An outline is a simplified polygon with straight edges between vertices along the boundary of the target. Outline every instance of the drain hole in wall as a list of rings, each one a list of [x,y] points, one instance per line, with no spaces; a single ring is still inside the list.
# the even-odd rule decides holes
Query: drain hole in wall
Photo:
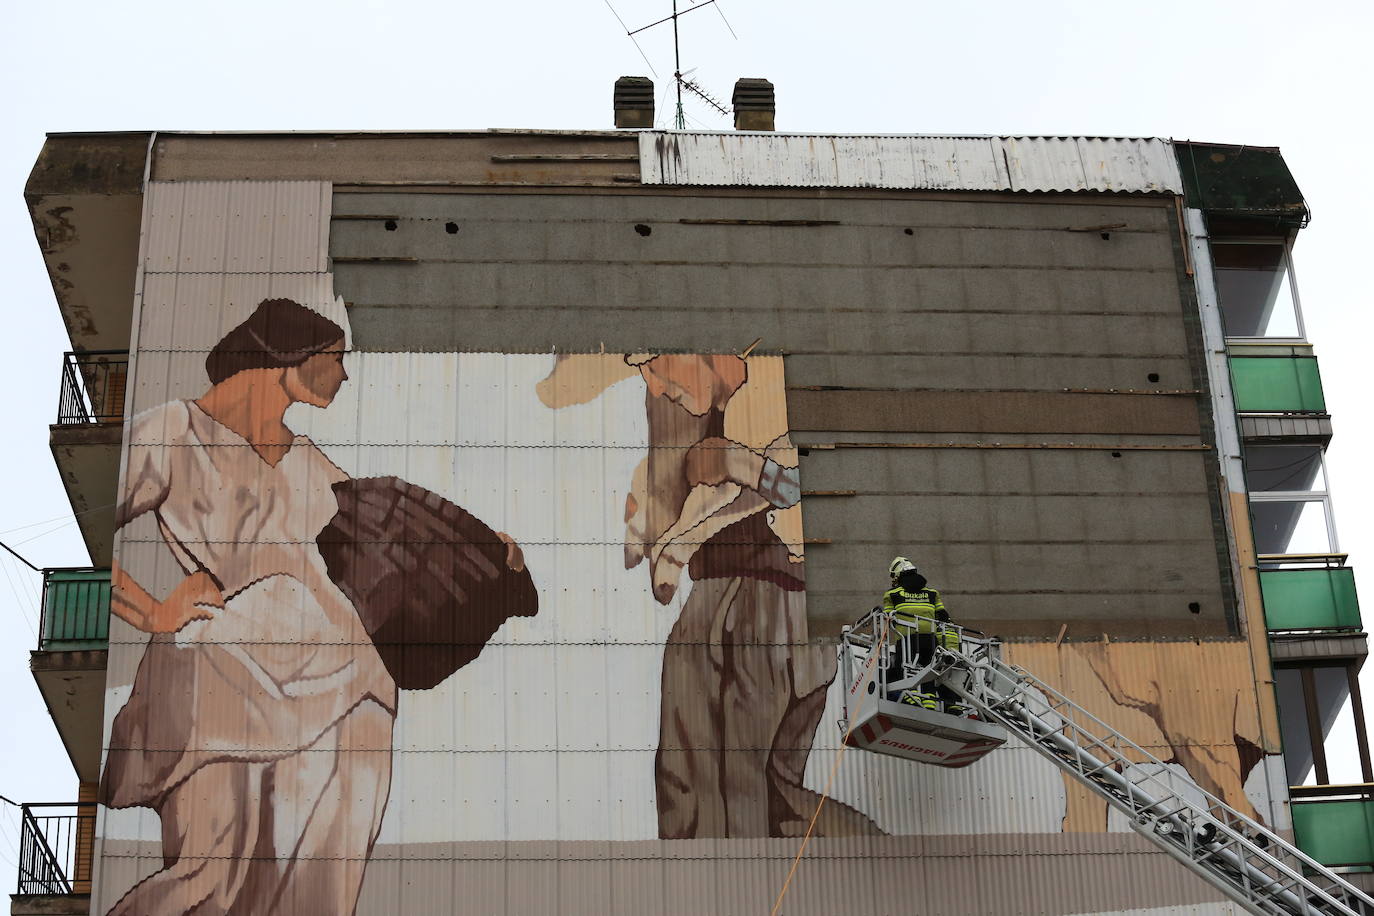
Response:
[[[397,227],[397,222],[394,220],[386,220],[384,224],[384,228],[388,231],[396,231]]]
[[[909,236],[914,235],[914,230],[908,227],[903,230],[905,235]]]
[[[1147,377],[1148,381],[1152,383],[1157,383],[1160,381],[1160,377],[1158,373],[1149,373]]]
[[[650,235],[652,231],[648,225],[642,224],[635,224],[634,229],[640,236],[646,237]]]
[[[450,221],[445,223],[445,231],[449,234],[457,234],[459,230],[459,226],[454,222]]]
[[[1118,458],[1122,457],[1122,452],[1118,451],[1111,452],[1111,457]]]
[[[1102,232],[1100,236],[1102,240],[1110,240],[1111,236],[1110,232]]]
[[[1201,605],[1197,602],[1189,602],[1188,607],[1189,611],[1194,614],[1200,614],[1201,610]]]

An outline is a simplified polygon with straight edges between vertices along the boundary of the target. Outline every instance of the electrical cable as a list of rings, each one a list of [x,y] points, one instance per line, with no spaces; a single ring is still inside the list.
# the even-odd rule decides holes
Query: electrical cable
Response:
[[[3,570],[4,576],[9,585],[21,612],[20,616],[24,619],[26,625],[30,631],[36,645],[39,638],[37,630],[30,618],[30,611],[15,584],[11,576],[8,565],[0,560],[0,570]]]
[[[738,42],[738,36],[733,29],[733,28],[726,18],[719,2],[714,4],[724,23],[734,39]]]
[[[5,535],[28,528],[70,518],[78,518],[92,512],[108,509],[117,504],[111,503],[90,508],[77,513],[68,512],[58,516],[43,520],[25,524],[4,530],[0,530],[0,535]]]
[[[653,76],[657,79],[658,75],[649,59],[620,16],[614,9],[609,0],[604,0],[607,6],[620,24],[641,55]]]
[[[40,538],[64,529],[69,526],[77,522],[77,518],[74,516],[47,530],[15,542],[15,547]]]
[[[790,869],[770,912],[770,916],[777,916],[788,889],[811,837],[823,806],[828,798],[840,763],[849,745],[849,739],[854,730],[855,720],[851,719],[843,740],[833,763],[823,791]],[[881,654],[881,647],[885,645],[888,632],[889,618],[884,614],[882,633],[872,652],[859,681],[867,678]],[[848,689],[849,684],[843,686]]]
[[[4,862],[18,870],[18,863],[21,857],[19,846],[22,846],[22,839],[18,845],[10,838],[7,820],[7,817],[0,817],[0,835],[4,836],[5,841],[15,855],[13,861],[6,856],[2,857]],[[22,832],[22,824],[17,830],[17,832]],[[10,802],[13,806],[18,807],[16,803]]]

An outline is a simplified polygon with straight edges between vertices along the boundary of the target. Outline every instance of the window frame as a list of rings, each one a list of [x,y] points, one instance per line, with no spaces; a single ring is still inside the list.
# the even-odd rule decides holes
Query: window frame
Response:
[[[1270,502],[1278,503],[1309,502],[1321,502],[1328,539],[1328,550],[1321,555],[1332,556],[1340,555],[1340,546],[1333,509],[1330,480],[1325,460],[1325,447],[1308,442],[1278,443],[1262,443],[1263,448],[1317,449],[1318,475],[1322,484],[1322,489],[1302,490],[1281,490],[1257,491],[1250,488],[1249,472],[1244,445],[1242,449],[1242,468],[1246,477],[1245,481],[1248,500],[1252,504]],[[1309,556],[1305,553],[1284,553],[1264,556]],[[1254,521],[1252,508],[1251,518],[1252,532]]]
[[[1298,288],[1292,254],[1293,239],[1257,236],[1211,236],[1208,240],[1208,248],[1218,306],[1222,320],[1223,332],[1228,342],[1245,343],[1308,343],[1304,318]],[[1218,271],[1227,268],[1218,268],[1214,249],[1215,245],[1257,245],[1278,246],[1282,248],[1282,261],[1289,293],[1293,307],[1297,336],[1272,336],[1232,335],[1226,332],[1225,316],[1226,306],[1217,277]]]
[[[1317,786],[1329,786],[1329,767],[1325,751],[1325,737],[1322,730],[1320,712],[1317,705],[1317,690],[1315,682],[1315,670],[1319,668],[1337,668],[1345,670],[1349,692],[1349,706],[1355,732],[1362,777],[1364,784],[1374,783],[1374,763],[1365,726],[1365,715],[1359,685],[1357,660],[1345,658],[1314,661],[1303,661],[1275,664],[1276,669],[1298,670],[1299,674],[1308,736]],[[1282,706],[1283,698],[1278,696],[1277,677],[1274,683],[1276,701]]]
[[[1249,493],[1252,506],[1252,532],[1254,527],[1253,510],[1254,503],[1318,503],[1322,506],[1328,541],[1328,550],[1313,553],[1309,551],[1289,552],[1278,554],[1264,554],[1264,556],[1282,557],[1291,556],[1335,556],[1341,553],[1332,506],[1331,498],[1329,492],[1300,491],[1272,491],[1261,493]]]

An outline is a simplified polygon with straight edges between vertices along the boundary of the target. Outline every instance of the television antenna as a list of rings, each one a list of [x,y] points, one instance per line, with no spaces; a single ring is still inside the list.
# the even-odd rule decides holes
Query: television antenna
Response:
[[[705,0],[686,9],[679,11],[678,0],[672,0],[672,14],[634,30],[625,29],[632,42],[637,34],[671,21],[673,30],[674,54],[674,79],[676,91],[676,106],[675,127],[680,130],[687,128],[683,104],[683,90],[688,92],[723,116],[728,117],[730,113],[728,109],[690,76],[696,69],[684,73],[681,68],[680,45],[678,19],[690,13],[714,5],[733,38],[737,37],[716,0]],[[623,28],[625,22],[616,14]]]

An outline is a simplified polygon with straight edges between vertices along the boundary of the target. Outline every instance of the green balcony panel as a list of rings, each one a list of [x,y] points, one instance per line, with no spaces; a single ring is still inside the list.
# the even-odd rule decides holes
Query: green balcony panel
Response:
[[[39,649],[46,651],[69,651],[106,648],[108,643],[108,629],[110,613],[110,571],[106,569],[55,569],[45,571],[42,630]]]
[[[1352,568],[1292,569],[1262,571],[1260,577],[1267,627],[1276,630],[1361,629],[1362,625]]]
[[[1326,409],[1316,357],[1295,356],[1269,357],[1236,356],[1229,359],[1233,383],[1236,409],[1242,412],[1305,412],[1324,413]]]
[[[1302,851],[1325,866],[1337,866],[1374,864],[1374,801],[1363,799],[1318,799],[1291,802],[1292,817],[1297,844]]]

